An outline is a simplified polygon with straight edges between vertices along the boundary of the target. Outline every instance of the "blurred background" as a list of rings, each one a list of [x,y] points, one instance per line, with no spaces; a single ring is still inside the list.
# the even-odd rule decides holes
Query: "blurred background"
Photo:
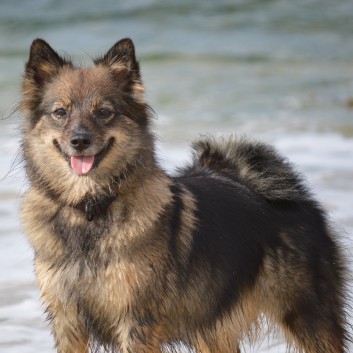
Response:
[[[54,352],[52,340],[41,307],[32,266],[32,252],[24,237],[18,217],[21,195],[26,189],[26,182],[18,158],[21,116],[14,111],[20,99],[21,79],[30,44],[36,36],[45,39],[61,54],[71,56],[79,65],[90,65],[91,59],[106,51],[118,40],[128,36],[134,40],[146,89],[146,97],[156,112],[155,129],[159,134],[158,152],[162,165],[170,172],[190,158],[189,143],[201,134],[211,133],[217,135],[233,133],[252,136],[274,144],[295,163],[299,171],[303,173],[320,201],[326,206],[333,221],[340,230],[347,256],[352,257],[353,245],[353,2],[349,0],[177,0],[134,0],[73,1],[37,0],[0,0],[0,133],[0,352],[5,353],[23,353]],[[284,352],[284,346],[281,337],[273,337],[260,342],[249,350],[253,352]]]

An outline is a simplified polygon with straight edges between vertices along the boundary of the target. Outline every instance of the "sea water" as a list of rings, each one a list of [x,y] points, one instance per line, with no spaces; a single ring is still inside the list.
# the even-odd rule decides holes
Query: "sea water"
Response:
[[[154,129],[158,136],[158,154],[162,167],[171,172],[191,158],[189,143],[203,134],[223,135],[228,134],[247,135],[273,144],[296,165],[329,213],[339,232],[347,257],[352,258],[353,242],[353,2],[349,0],[300,0],[294,1],[278,0],[190,1],[146,0],[130,1],[115,0],[99,1],[5,1],[0,2],[0,116],[0,199],[0,353],[23,353],[54,352],[50,331],[45,321],[33,271],[33,255],[23,233],[18,215],[22,195],[27,186],[20,158],[16,158],[19,148],[21,116],[15,111],[19,101],[23,70],[31,41],[37,37],[45,38],[61,55],[70,54],[78,64],[88,65],[91,58],[101,54],[122,37],[130,37],[134,40],[146,89],[146,98],[155,110]],[[246,347],[247,351],[275,353],[284,352],[285,343],[277,336],[259,342],[253,347]]]

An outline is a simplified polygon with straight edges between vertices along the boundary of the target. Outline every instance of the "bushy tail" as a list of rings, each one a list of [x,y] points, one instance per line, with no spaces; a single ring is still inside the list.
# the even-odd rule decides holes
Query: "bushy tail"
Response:
[[[183,174],[188,176],[217,174],[222,175],[245,185],[254,192],[268,201],[303,200],[312,198],[302,179],[294,170],[288,160],[279,155],[277,151],[271,146],[266,144],[232,136],[219,140],[212,137],[205,137],[195,142],[193,145],[194,152],[192,165],[183,170]]]

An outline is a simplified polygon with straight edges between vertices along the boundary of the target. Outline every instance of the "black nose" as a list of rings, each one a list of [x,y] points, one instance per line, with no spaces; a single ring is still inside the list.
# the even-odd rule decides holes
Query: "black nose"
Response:
[[[80,132],[79,133],[75,133],[71,138],[70,142],[72,147],[79,151],[82,151],[86,149],[90,146],[91,142],[91,137],[88,133],[84,133]]]

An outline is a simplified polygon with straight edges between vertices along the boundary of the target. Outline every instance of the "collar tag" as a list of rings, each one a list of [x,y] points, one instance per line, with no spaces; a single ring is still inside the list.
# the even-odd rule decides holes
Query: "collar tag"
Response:
[[[83,203],[81,210],[85,213],[87,221],[91,222],[97,216],[105,215],[109,207],[116,198],[116,194],[111,196],[106,198],[99,201],[96,201],[92,199],[88,199],[85,203]]]
[[[94,205],[93,201],[89,200],[88,200],[85,205],[85,213],[87,221],[91,222],[92,220],[93,222],[94,217],[96,214]]]

